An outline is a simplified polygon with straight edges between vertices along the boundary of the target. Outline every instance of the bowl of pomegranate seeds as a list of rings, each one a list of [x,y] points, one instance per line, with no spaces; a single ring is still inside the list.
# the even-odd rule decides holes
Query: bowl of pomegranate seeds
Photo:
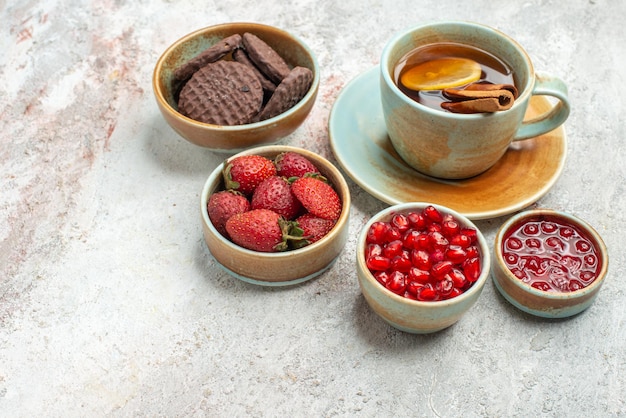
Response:
[[[250,149],[229,157],[213,171],[205,183],[201,196],[201,213],[204,237],[208,248],[218,264],[233,276],[250,283],[269,286],[281,286],[298,284],[318,276],[331,267],[343,249],[348,237],[350,194],[345,178],[333,164],[318,154],[298,147],[269,145]]]
[[[231,22],[199,29],[180,38],[167,48],[159,58],[154,68],[152,80],[153,91],[161,114],[174,131],[189,142],[218,152],[233,153],[255,146],[274,144],[295,131],[304,121],[312,109],[317,96],[320,80],[319,66],[314,52],[297,36],[279,28],[252,22]]]
[[[574,216],[563,212],[546,209],[535,209],[518,213],[506,221],[497,232],[494,244],[493,275],[495,285],[504,298],[520,310],[537,316],[549,318],[561,318],[570,317],[587,309],[594,301],[605,279],[608,269],[608,253],[602,238],[589,224]]]
[[[490,254],[484,236],[469,219],[449,208],[425,202],[411,202],[388,207],[372,217],[363,228],[357,242],[357,271],[360,288],[367,302],[376,313],[391,325],[403,331],[413,333],[428,333],[440,331],[456,323],[475,303],[481,293],[490,271]]]

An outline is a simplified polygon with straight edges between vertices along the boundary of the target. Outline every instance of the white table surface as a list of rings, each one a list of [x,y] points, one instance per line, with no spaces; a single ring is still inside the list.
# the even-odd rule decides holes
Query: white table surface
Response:
[[[626,2],[607,0],[439,1],[305,0],[244,0],[237,2],[155,0],[87,2],[0,0],[0,349],[0,417],[172,416],[334,417],[343,416],[516,416],[593,417],[626,415],[626,351],[625,254],[626,166],[624,159],[626,96]],[[500,296],[490,280],[475,307],[456,325],[435,335],[417,336],[396,331],[373,314],[360,294],[354,268],[356,234],[371,215],[387,206],[349,181],[353,201],[349,242],[334,267],[317,279],[288,289],[264,289],[235,280],[219,269],[204,243],[199,220],[199,194],[208,175],[224,157],[183,141],[161,118],[151,90],[151,74],[158,57],[168,45],[191,30],[228,21],[253,21],[281,27],[301,37],[316,53],[322,70],[319,96],[310,117],[284,143],[313,150],[336,162],[329,146],[327,123],[334,100],[349,80],[378,64],[383,45],[396,31],[415,24],[448,19],[471,20],[491,25],[518,39],[539,69],[558,75],[568,82],[573,109],[566,126],[568,153],[565,169],[551,191],[532,206],[565,210],[590,222],[602,235],[610,251],[610,274],[595,304],[578,317],[560,321],[541,320],[517,311]],[[490,242],[507,216],[476,222]]]

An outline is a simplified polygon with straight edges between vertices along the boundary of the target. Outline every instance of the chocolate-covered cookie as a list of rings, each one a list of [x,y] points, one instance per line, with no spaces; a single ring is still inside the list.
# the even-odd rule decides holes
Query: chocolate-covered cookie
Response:
[[[240,34],[235,34],[221,40],[201,53],[197,56],[185,63],[175,69],[173,75],[175,79],[183,81],[188,79],[199,69],[209,63],[214,62],[220,59],[237,48],[241,47],[242,43],[242,38]]]
[[[253,116],[257,115],[263,103],[263,90],[257,77],[248,66],[234,61],[222,60],[208,64],[196,71],[181,91],[178,104],[179,112],[188,117],[201,122],[220,125],[239,125],[251,122]]]
[[[313,74],[311,70],[307,68],[298,66],[293,69],[276,88],[270,99],[260,113],[253,119],[256,121],[264,120],[279,115],[292,107],[302,99],[307,93],[311,86],[313,78]]]
[[[263,74],[259,70],[255,65],[250,59],[247,54],[243,49],[239,48],[231,53],[234,60],[250,67],[257,76],[262,86],[265,91],[271,93],[275,91],[276,85]]]
[[[276,84],[278,84],[290,73],[290,68],[283,58],[272,48],[266,43],[254,34],[248,33],[244,33],[242,37],[242,42],[251,61],[257,66],[260,71]]]

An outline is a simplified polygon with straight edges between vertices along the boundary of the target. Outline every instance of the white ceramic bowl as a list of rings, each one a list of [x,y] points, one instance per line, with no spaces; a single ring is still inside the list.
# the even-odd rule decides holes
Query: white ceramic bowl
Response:
[[[450,208],[425,202],[412,202],[395,205],[387,208],[372,217],[363,228],[357,241],[357,274],[360,287],[367,302],[374,312],[391,325],[400,330],[411,333],[430,333],[442,330],[454,324],[474,305],[481,293],[490,271],[490,254],[485,238],[475,225],[468,219]],[[481,273],[477,281],[467,290],[463,293],[450,299],[438,301],[419,301],[410,299],[392,292],[379,283],[367,267],[365,257],[367,232],[373,223],[379,221],[388,221],[396,213],[421,212],[427,205],[432,205],[444,214],[450,214],[464,226],[476,229],[477,233],[477,242],[480,252]]]
[[[320,155],[298,147],[273,145],[249,149],[233,156],[257,154],[272,159],[282,152],[292,151],[299,153],[309,159],[331,183],[339,195],[342,202],[342,212],[333,229],[320,240],[300,249],[273,253],[258,252],[246,249],[232,242],[217,231],[208,216],[207,207],[209,196],[216,191],[223,189],[223,179],[222,174],[224,163],[220,164],[210,175],[203,188],[200,201],[200,208],[204,237],[208,248],[220,266],[236,278],[250,283],[267,286],[282,286],[298,284],[319,276],[331,266],[343,249],[347,240],[349,227],[349,216],[351,200],[348,186],[343,176],[335,166]]]

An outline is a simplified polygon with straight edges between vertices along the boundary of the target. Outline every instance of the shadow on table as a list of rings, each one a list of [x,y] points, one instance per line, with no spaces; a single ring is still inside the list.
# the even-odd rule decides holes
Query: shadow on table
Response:
[[[146,130],[147,134],[141,139],[143,141],[146,154],[158,165],[166,172],[172,172],[183,174],[209,173],[230,155],[226,153],[217,153],[191,143],[187,141],[177,134],[165,121],[159,114],[155,114],[150,124],[150,128]]]
[[[401,331],[393,327],[375,313],[369,306],[363,295],[359,292],[354,302],[354,313],[353,317],[358,334],[362,338],[375,348],[384,350],[385,352],[394,351],[415,350],[416,346],[420,346],[426,348],[439,344],[442,339],[448,338],[449,334],[453,331],[455,325],[441,331],[435,333],[425,334],[414,334]]]

